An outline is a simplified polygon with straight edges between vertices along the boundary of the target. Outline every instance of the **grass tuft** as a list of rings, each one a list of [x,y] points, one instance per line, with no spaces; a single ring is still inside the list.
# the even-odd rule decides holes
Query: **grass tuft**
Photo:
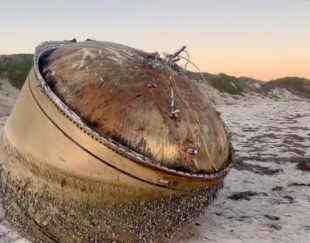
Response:
[[[13,86],[17,88],[21,89],[24,83],[33,64],[33,55],[29,54],[16,54],[12,55],[0,55],[0,76],[8,78],[8,79]]]

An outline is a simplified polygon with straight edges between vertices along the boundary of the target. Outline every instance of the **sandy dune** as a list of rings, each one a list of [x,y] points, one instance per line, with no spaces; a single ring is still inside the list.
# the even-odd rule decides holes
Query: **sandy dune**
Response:
[[[234,145],[236,150],[237,162],[226,180],[225,188],[221,192],[219,197],[207,211],[205,215],[196,221],[196,226],[188,233],[187,240],[183,243],[271,243],[284,242],[293,243],[308,243],[310,238],[310,196],[308,192],[310,185],[309,172],[303,172],[295,168],[298,162],[310,161],[310,101],[299,99],[286,93],[282,98],[276,100],[257,96],[249,95],[241,99],[229,97],[215,92],[208,87],[202,87],[205,91],[209,90],[209,97],[215,100],[217,109],[221,112],[224,120],[234,134]],[[13,104],[17,101],[18,91],[12,88],[5,82],[0,91],[0,104],[1,112],[0,125],[2,130]],[[26,243],[13,230],[8,228],[6,223],[3,219],[0,225],[0,243]],[[0,217],[3,217],[3,212],[0,212]]]

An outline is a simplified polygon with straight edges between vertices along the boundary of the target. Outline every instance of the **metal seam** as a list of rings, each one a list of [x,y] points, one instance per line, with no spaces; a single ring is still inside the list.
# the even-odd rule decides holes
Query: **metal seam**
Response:
[[[103,137],[103,136],[86,126],[80,117],[76,114],[63,102],[56,96],[47,84],[41,74],[39,67],[39,61],[42,55],[43,55],[47,52],[55,50],[65,45],[67,42],[59,41],[48,41],[40,44],[36,47],[33,59],[34,63],[34,71],[37,78],[38,84],[43,92],[57,109],[63,113],[70,121],[86,133],[93,139],[94,139],[110,149],[135,162],[159,169],[167,172],[173,174],[185,177],[193,178],[206,179],[217,179],[222,177],[230,171],[231,167],[231,161],[229,161],[229,165],[224,169],[216,173],[210,174],[203,174],[183,172],[179,171],[163,166],[159,163],[144,156],[135,152],[116,142],[111,139]]]
[[[120,169],[115,166],[114,166],[100,158],[96,155],[92,153],[92,152],[88,150],[79,143],[73,139],[58,126],[48,115],[40,105],[38,101],[34,95],[32,89],[30,85],[30,82],[28,82],[31,95],[33,96],[35,102],[41,111],[46,117],[61,133],[75,144],[84,151],[86,152],[101,162],[115,170],[130,177],[150,185],[155,186],[166,189],[176,191],[185,192],[187,191],[183,191],[173,188],[167,187],[163,185],[159,184],[143,179],[142,179],[127,172]]]

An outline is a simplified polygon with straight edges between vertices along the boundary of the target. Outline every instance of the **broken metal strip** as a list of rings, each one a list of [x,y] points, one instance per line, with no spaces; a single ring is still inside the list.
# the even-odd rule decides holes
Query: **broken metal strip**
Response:
[[[74,113],[65,103],[60,100],[50,88],[42,76],[39,68],[39,64],[40,58],[48,52],[53,51],[63,46],[68,43],[62,41],[47,41],[40,44],[36,47],[33,59],[34,63],[34,69],[38,82],[38,84],[42,91],[55,106],[64,113],[66,117],[70,119],[73,123],[88,134],[93,138],[98,141],[112,150],[133,161],[155,168],[165,171],[169,173],[181,176],[193,178],[206,179],[212,180],[223,177],[228,173],[231,168],[231,161],[229,161],[229,165],[222,170],[215,173],[205,174],[191,173],[179,171],[164,166],[159,163],[144,156],[133,151],[109,138],[106,138],[101,135],[88,127],[77,114]]]

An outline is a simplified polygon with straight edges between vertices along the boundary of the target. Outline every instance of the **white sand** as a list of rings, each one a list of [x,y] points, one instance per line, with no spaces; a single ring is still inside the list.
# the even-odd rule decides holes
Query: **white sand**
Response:
[[[295,162],[302,157],[310,159],[310,105],[309,101],[299,99],[288,92],[283,90],[270,95],[277,95],[277,100],[257,95],[248,94],[241,98],[219,93],[208,85],[202,84],[201,86],[204,92],[209,91],[209,97],[215,101],[217,109],[222,112],[223,119],[235,135],[234,143],[237,157],[243,161],[233,170],[226,179],[225,187],[220,193],[219,197],[207,211],[205,215],[198,220],[193,230],[187,234],[191,238],[183,243],[275,243],[279,242],[296,243],[310,243],[310,201],[309,186],[289,186],[289,183],[310,183],[310,174],[297,170]],[[12,106],[16,101],[17,91],[4,82],[0,95],[0,106],[2,113],[0,119],[0,128],[2,130]],[[25,243],[26,241],[19,238],[7,225],[3,219],[0,225],[0,243]],[[256,196],[248,196],[247,200],[236,200],[228,199],[232,194],[246,191],[257,192]],[[280,172],[270,175],[266,175],[266,171],[272,173],[272,169],[280,169]],[[271,190],[278,186],[278,190]],[[256,166],[255,170],[250,166]]]
[[[273,169],[279,169],[284,171],[273,175],[261,175],[248,170],[241,171],[233,169],[226,179],[225,188],[221,192],[219,197],[207,211],[206,215],[197,221],[198,226],[195,227],[196,239],[187,242],[192,243],[214,242],[221,243],[265,243],[270,242],[306,243],[310,242],[310,200],[309,187],[303,186],[294,186],[288,187],[289,183],[310,183],[309,173],[302,172],[296,169],[296,164],[287,160],[293,157],[307,157],[310,162],[310,103],[305,101],[274,101],[269,100],[257,102],[241,102],[237,106],[233,105],[218,106],[223,118],[237,138],[233,143],[238,157],[244,157],[243,163],[257,165]],[[249,197],[250,200],[233,200],[226,198],[234,193],[248,191],[257,192],[262,195]],[[279,191],[272,191],[277,186],[284,187]],[[258,160],[247,158],[252,156],[259,156]],[[303,117],[292,118],[297,115],[302,115]],[[274,162],[275,158],[280,162],[278,164]],[[269,217],[267,216],[276,216],[280,218]],[[263,161],[265,157],[267,162]]]

